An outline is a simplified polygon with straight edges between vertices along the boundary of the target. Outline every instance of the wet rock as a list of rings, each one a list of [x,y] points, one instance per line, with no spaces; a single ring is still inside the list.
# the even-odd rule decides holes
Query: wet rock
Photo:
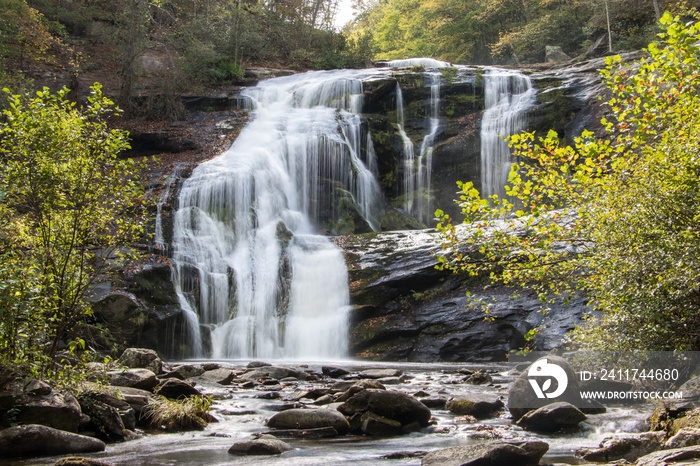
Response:
[[[240,379],[252,381],[269,378],[279,380],[290,377],[300,380],[306,380],[308,376],[305,372],[283,367],[271,366],[262,366],[241,375]]]
[[[266,432],[263,434],[271,435],[278,438],[293,438],[312,439],[331,438],[336,437],[339,435],[337,430],[332,427],[320,427],[322,428],[302,429],[276,430]]]
[[[533,411],[527,413],[517,421],[517,425],[527,430],[539,432],[554,432],[574,428],[587,417],[577,408],[569,403],[563,402],[557,402],[545,406]]]
[[[155,389],[155,394],[174,400],[191,397],[192,396],[200,396],[201,392],[188,383],[177,379],[167,379]]]
[[[670,436],[675,436],[682,428],[700,428],[700,408],[691,409],[687,406],[682,406],[678,407],[669,405],[657,407],[647,421],[652,431],[661,430],[666,432]]]
[[[692,447],[679,448],[675,449],[658,451],[639,458],[635,464],[637,466],[667,466],[675,464],[697,464],[697,461],[688,462],[691,460],[695,460],[700,459],[700,446],[690,446]]]
[[[471,415],[478,419],[483,419],[494,416],[499,411],[503,409],[504,405],[500,399],[495,399],[483,395],[470,394],[453,398],[446,403],[446,408],[454,414],[461,415]]]
[[[317,409],[291,409],[279,412],[267,421],[267,426],[276,429],[311,429],[327,427],[333,427],[338,433],[343,434],[348,431],[349,425],[343,414],[336,410],[323,408]]]
[[[277,391],[268,391],[270,392],[261,393],[255,396],[255,398],[260,399],[272,400],[281,398],[281,394]]]
[[[664,443],[663,448],[666,449],[682,448],[692,446],[700,445],[700,429],[687,427],[679,430],[677,434],[670,438]]]
[[[422,458],[429,452],[425,451],[402,451],[400,452],[395,452],[390,454],[384,455],[379,458],[383,459],[399,459]]]
[[[177,378],[182,380],[194,377],[201,376],[205,372],[204,368],[200,365],[184,364],[186,365],[181,365],[173,369],[167,376]]]
[[[536,441],[528,441],[526,442],[496,442],[458,447],[434,451],[424,456],[421,465],[426,466],[516,466],[536,465],[549,448],[547,443]]]
[[[349,371],[342,368],[337,367],[333,366],[322,366],[321,370],[323,374],[333,378],[338,378],[349,374]]]
[[[272,364],[262,361],[251,361],[247,364],[246,368],[254,368],[267,367],[272,366]]]
[[[113,466],[112,463],[109,463],[90,458],[78,457],[65,457],[55,462],[52,466]]]
[[[419,401],[429,408],[434,409],[446,409],[447,399],[444,397],[435,397],[433,398],[420,398]]]
[[[359,375],[363,378],[370,379],[378,379],[396,377],[400,376],[403,373],[399,370],[395,369],[370,369],[362,371]]]
[[[462,384],[463,383],[474,385],[481,385],[485,384],[492,383],[493,379],[492,379],[491,375],[484,371],[477,371],[469,375],[462,380]]]
[[[402,430],[402,424],[398,421],[381,416],[378,415],[371,412],[365,412],[361,417],[361,429],[364,434],[372,436],[385,437],[395,436],[401,434]]]
[[[515,422],[529,411],[539,408],[551,403],[552,399],[546,398],[542,399],[537,396],[532,387],[529,381],[528,375],[529,371],[532,366],[528,366],[512,384],[509,390],[507,406]],[[558,356],[551,355],[546,357],[547,363],[551,364],[555,364],[562,368],[566,374],[568,381],[567,391],[556,400],[560,401],[565,401],[572,404],[577,407],[583,404],[581,399],[575,371],[566,360]]]
[[[131,368],[141,368],[150,370],[157,375],[161,374],[163,365],[162,361],[154,350],[141,348],[127,348],[122,354],[117,362],[121,365]]]
[[[334,392],[332,389],[316,388],[311,390],[299,390],[292,393],[288,398],[289,400],[298,401],[305,398],[307,399],[316,400],[321,397],[329,395]]]
[[[122,387],[112,387],[121,397],[135,412],[140,418],[143,413],[145,408],[154,397],[152,393],[141,389]],[[126,421],[124,425],[128,425]]]
[[[101,434],[102,440],[125,440],[126,430],[135,430],[136,426],[136,410],[126,401],[105,393],[93,391],[88,391],[80,394],[78,399],[80,403],[82,411],[89,416],[90,421],[86,429],[91,429]],[[119,417],[119,421],[115,417],[115,413]],[[122,394],[126,399],[129,395]],[[142,403],[147,404],[147,400]]]
[[[230,454],[243,455],[278,455],[293,449],[290,445],[272,436],[264,435],[256,439],[248,441],[235,443],[228,451]]]
[[[330,388],[335,391],[342,391],[342,392],[346,391],[356,383],[353,381],[338,381],[333,384]]]
[[[128,369],[130,370],[118,371],[112,371],[107,374],[110,379],[110,384],[115,386],[133,388],[145,390],[152,390],[158,383],[155,373],[146,369]]]
[[[72,395],[52,390],[45,395],[33,396],[23,392],[24,387],[20,386],[10,390],[0,391],[0,428],[9,427],[14,424],[39,424],[70,432],[77,432],[80,423],[81,413],[79,403]],[[41,394],[46,392],[46,388],[42,386],[38,389]],[[35,389],[37,386],[32,385]]]
[[[413,422],[417,422],[422,427],[428,426],[431,415],[431,410],[415,398],[405,393],[391,390],[384,390],[368,389],[355,394],[339,407],[338,410],[345,415],[350,416],[359,413],[363,414],[369,412],[400,422],[402,426],[407,425]]]
[[[234,372],[228,369],[218,368],[213,370],[209,370],[205,372],[201,375],[202,378],[210,382],[215,383],[222,385],[229,385],[232,381],[234,377]]]
[[[32,424],[12,427],[0,431],[0,456],[6,457],[21,456],[37,456],[104,451],[105,443],[97,439],[64,431],[41,425]]]
[[[587,461],[606,462],[623,459],[629,461],[634,461],[643,456],[660,449],[664,445],[665,435],[663,432],[650,432],[641,434],[610,437],[606,438],[599,444],[599,448],[594,450],[580,450],[576,452],[576,455]]]

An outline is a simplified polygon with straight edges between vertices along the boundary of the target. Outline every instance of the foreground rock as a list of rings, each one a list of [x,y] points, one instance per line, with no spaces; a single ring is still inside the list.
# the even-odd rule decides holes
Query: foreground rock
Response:
[[[537,465],[544,454],[548,451],[549,447],[546,443],[537,441],[529,442],[514,443],[498,442],[458,447],[434,451],[429,453],[422,458],[421,466],[516,466]]]
[[[690,447],[659,451],[639,458],[635,464],[637,466],[666,466],[675,464],[696,465],[700,462],[698,461],[688,461],[691,460],[696,460],[700,459],[700,446],[694,446]]]
[[[155,389],[155,394],[174,400],[186,398],[194,396],[200,396],[201,392],[189,384],[177,379],[168,379]]]
[[[431,418],[431,410],[413,396],[398,391],[388,390],[367,389],[355,394],[337,408],[340,412],[360,422],[355,426],[371,435],[378,435],[364,430],[369,426],[373,426],[371,431],[381,431],[383,436],[394,429],[390,425],[397,426],[389,422],[381,420],[381,418],[396,422],[400,426],[398,430],[406,432],[428,426]],[[386,426],[378,427],[376,422],[382,422]],[[371,413],[377,416],[369,417],[365,413]]]
[[[21,456],[38,456],[105,451],[105,443],[97,439],[64,431],[41,425],[26,425],[13,427],[0,431],[0,456],[4,457]]]
[[[504,403],[499,399],[495,399],[480,395],[469,395],[467,396],[457,397],[450,400],[446,403],[446,408],[454,414],[461,415],[471,415],[478,419],[484,419],[492,416],[504,408]]]
[[[230,454],[243,455],[278,455],[286,451],[289,451],[293,449],[290,445],[270,435],[263,435],[256,439],[248,441],[235,443],[228,451]]]
[[[118,371],[112,371],[107,374],[109,376],[111,385],[123,387],[134,388],[150,391],[158,384],[156,374],[149,370],[145,369],[128,369],[130,370]]]
[[[578,456],[587,461],[604,462],[614,461],[623,459],[629,461],[634,461],[643,456],[653,452],[662,448],[666,435],[662,432],[650,432],[637,435],[629,435],[622,437],[610,437],[603,440],[600,444],[598,449],[590,451],[584,450],[576,452]]]
[[[349,426],[348,421],[339,411],[330,409],[320,408],[318,409],[290,409],[278,413],[268,420],[267,426],[276,429],[313,429],[331,427],[335,429],[340,435],[348,432]]]
[[[130,368],[140,368],[147,369],[158,375],[162,373],[163,364],[157,353],[154,350],[141,348],[127,348],[122,354],[118,361],[119,364]]]
[[[41,424],[61,430],[71,432],[77,432],[80,424],[81,409],[77,400],[72,395],[55,391],[45,383],[34,380],[24,386],[15,384],[10,390],[0,391],[0,428],[9,427],[14,424]]]
[[[517,425],[527,430],[538,432],[555,432],[563,430],[568,430],[576,427],[587,418],[579,409],[569,403],[563,402],[559,402],[550,404],[536,410],[527,413],[517,421]]]

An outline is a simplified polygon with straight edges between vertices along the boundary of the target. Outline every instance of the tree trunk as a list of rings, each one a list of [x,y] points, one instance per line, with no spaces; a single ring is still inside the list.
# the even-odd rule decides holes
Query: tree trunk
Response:
[[[661,15],[661,11],[658,2],[658,0],[652,0],[655,12],[657,22],[659,19],[660,21]]]

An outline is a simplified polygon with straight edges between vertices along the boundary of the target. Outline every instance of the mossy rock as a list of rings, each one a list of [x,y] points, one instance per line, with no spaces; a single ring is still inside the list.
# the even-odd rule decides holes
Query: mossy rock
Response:
[[[411,230],[426,229],[426,225],[422,223],[414,217],[396,208],[393,208],[388,210],[386,214],[383,218],[380,227],[382,231]]]

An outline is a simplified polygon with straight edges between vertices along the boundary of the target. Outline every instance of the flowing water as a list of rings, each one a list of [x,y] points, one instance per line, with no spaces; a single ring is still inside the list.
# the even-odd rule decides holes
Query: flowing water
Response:
[[[519,72],[499,69],[488,69],[483,75],[485,91],[485,110],[482,118],[481,137],[481,194],[484,198],[495,194],[502,198],[506,196],[505,188],[512,163],[512,155],[505,138],[523,131],[526,127],[528,110],[534,106],[536,91],[528,77]]]
[[[253,108],[252,119],[227,152],[198,166],[182,186],[174,222],[173,257],[176,281],[183,308],[196,311],[197,320],[189,327],[203,325],[209,329],[213,358],[265,358],[298,357],[335,358],[345,356],[347,344],[348,283],[343,254],[326,237],[319,235],[317,226],[321,216],[340,222],[338,207],[351,202],[372,229],[376,229],[382,198],[376,178],[376,157],[359,115],[362,103],[362,80],[370,71],[334,71],[309,73],[270,80],[243,92]],[[192,356],[203,356],[205,335],[194,330],[190,333]]]
[[[315,382],[290,381],[281,386],[267,386],[260,384],[253,389],[207,385],[198,379],[198,386],[216,399],[213,414],[218,422],[209,424],[204,431],[167,434],[151,432],[139,439],[121,443],[109,444],[105,452],[80,455],[119,465],[166,466],[232,465],[314,465],[418,466],[421,458],[386,459],[381,457],[392,453],[426,451],[481,443],[495,439],[528,439],[545,441],[550,447],[541,464],[583,464],[574,455],[575,450],[582,447],[593,448],[604,438],[612,434],[646,431],[644,420],[653,409],[653,405],[638,405],[633,408],[612,407],[606,414],[590,415],[577,431],[567,434],[537,434],[524,431],[513,424],[506,414],[477,422],[455,415],[444,409],[432,409],[433,425],[412,434],[386,438],[352,435],[319,440],[285,439],[294,449],[277,456],[237,456],[226,453],[233,443],[250,440],[255,433],[267,431],[266,421],[280,409],[297,390],[307,390],[333,384],[334,380]],[[370,368],[399,368],[407,376],[403,384],[387,385],[387,389],[398,390],[411,394],[422,391],[432,398],[479,393],[490,398],[507,394],[508,383],[513,379],[508,370],[514,365],[496,364],[484,366],[448,363],[442,364],[344,362],[335,361],[334,364],[354,372]],[[463,376],[457,371],[464,368],[491,370],[494,383],[489,386],[459,383]],[[0,460],[0,466],[49,466],[56,461],[57,457],[32,459]],[[274,400],[259,398],[271,390],[279,391],[283,398]],[[241,369],[246,363],[220,362],[223,366]],[[299,369],[320,372],[320,365],[312,365]]]

